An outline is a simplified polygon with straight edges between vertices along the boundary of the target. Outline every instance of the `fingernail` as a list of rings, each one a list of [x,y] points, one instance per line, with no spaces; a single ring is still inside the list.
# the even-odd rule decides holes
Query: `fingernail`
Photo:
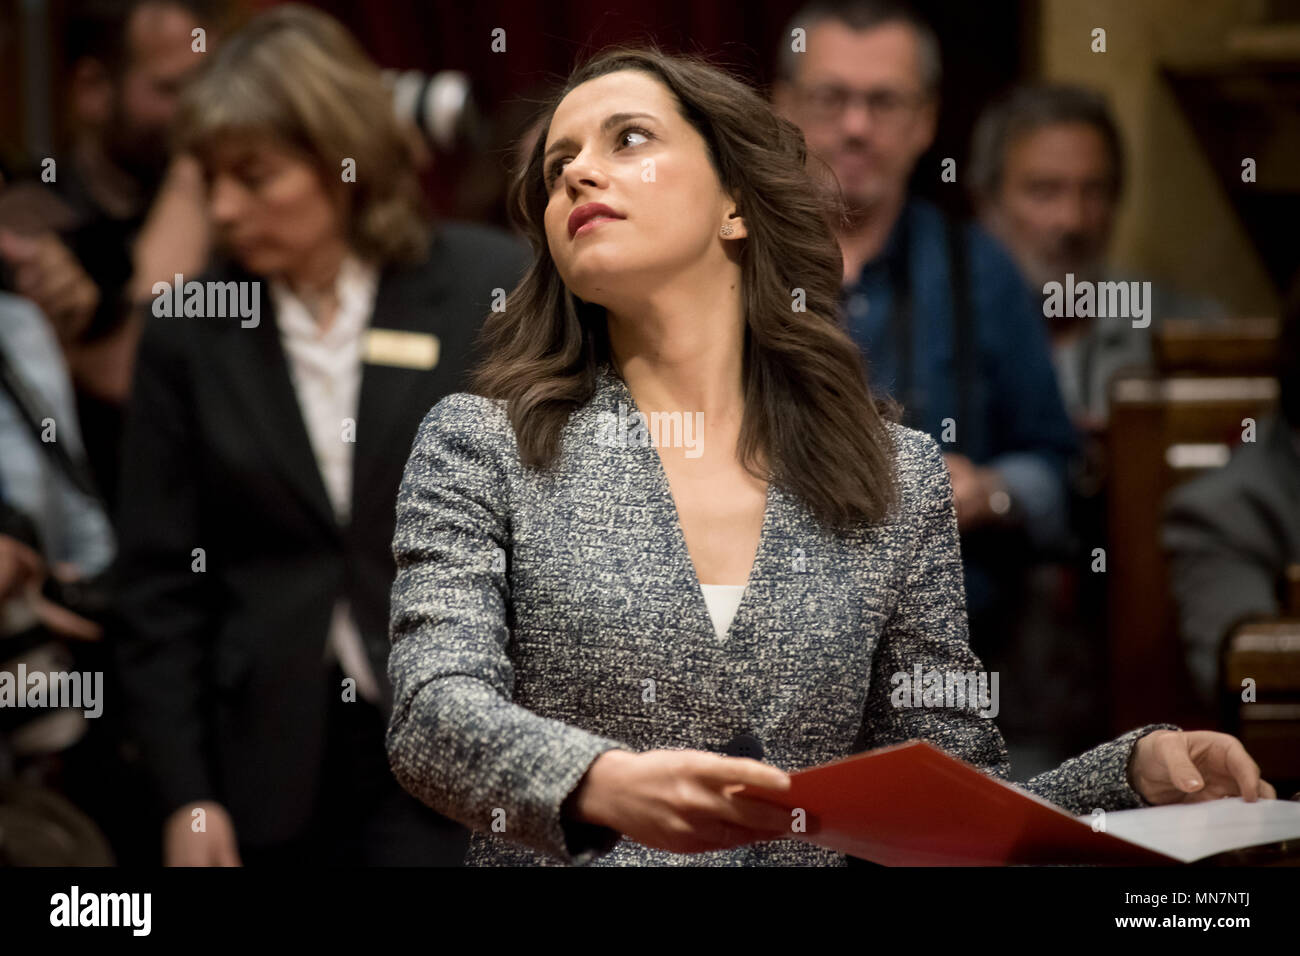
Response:
[[[1196,778],[1187,778],[1185,781],[1185,786],[1192,788],[1197,788],[1201,785],[1201,781]]]

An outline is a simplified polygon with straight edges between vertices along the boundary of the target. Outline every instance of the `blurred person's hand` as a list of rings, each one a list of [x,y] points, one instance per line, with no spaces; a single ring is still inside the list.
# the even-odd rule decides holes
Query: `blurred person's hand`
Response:
[[[200,802],[181,806],[169,816],[164,825],[164,866],[242,866],[238,851],[233,822],[223,806],[215,802]],[[205,813],[205,830],[197,833],[192,828],[194,808],[202,808]]]
[[[31,587],[28,596],[30,606],[43,626],[54,635],[75,640],[96,641],[102,637],[102,627],[97,623],[69,609],[46,598],[40,591],[38,585]]]
[[[38,553],[17,539],[7,535],[0,535],[0,604],[25,591],[31,583],[39,584],[44,575],[44,564]]]
[[[790,777],[778,768],[752,759],[723,756],[709,752],[686,750],[659,750],[637,753],[613,749],[600,755],[589,767],[573,797],[573,812],[578,820],[610,827],[643,846],[678,853],[705,852],[791,836],[791,815],[788,809],[735,793],[744,786],[780,791],[789,789]]]
[[[1261,778],[1260,769],[1239,740],[1228,734],[1209,731],[1182,731],[1158,730],[1141,737],[1133,748],[1128,771],[1130,785],[1151,804],[1192,803],[1239,795],[1246,802],[1276,798],[1275,788]]]
[[[34,236],[24,235],[8,230],[0,230],[0,255],[14,272],[14,292],[33,301],[49,320],[61,344],[65,348],[76,341],[91,321],[100,302],[100,290],[67,246],[52,232],[44,232]]]
[[[207,189],[201,164],[194,156],[180,155],[173,159],[134,246],[133,255],[133,275],[129,289],[130,300],[135,304],[152,298],[154,284],[158,282],[172,283],[176,274],[195,278],[204,269],[210,253],[211,231],[207,207]]]
[[[19,598],[25,601],[38,621],[53,635],[78,640],[97,640],[103,635],[100,625],[48,599],[40,590],[50,572],[63,580],[74,580],[78,573],[74,566],[61,563],[49,569],[38,553],[17,539],[7,535],[0,535],[0,603]]]
[[[1076,429],[1083,435],[1092,438],[1104,438],[1107,424],[1106,418],[1100,415],[1087,410],[1082,410],[1076,413],[1075,422]]]
[[[1004,514],[994,510],[992,503],[996,492],[1006,492],[995,469],[975,465],[967,456],[949,453],[942,456],[949,471],[957,514],[959,530],[967,531],[1001,519]]]

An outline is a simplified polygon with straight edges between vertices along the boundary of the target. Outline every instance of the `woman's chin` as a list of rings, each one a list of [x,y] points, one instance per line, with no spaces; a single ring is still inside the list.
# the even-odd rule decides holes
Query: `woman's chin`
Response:
[[[284,271],[286,266],[284,257],[269,250],[245,247],[234,247],[227,250],[232,260],[249,273],[260,275],[275,275]]]
[[[608,306],[611,292],[622,288],[619,273],[613,270],[602,271],[584,271],[581,276],[575,276],[572,281],[566,281],[565,285],[573,295],[587,304]]]

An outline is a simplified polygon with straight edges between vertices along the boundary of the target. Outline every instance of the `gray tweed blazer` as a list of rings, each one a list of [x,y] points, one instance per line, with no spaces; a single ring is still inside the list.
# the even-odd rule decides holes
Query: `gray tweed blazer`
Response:
[[[522,468],[504,403],[465,393],[447,396],[430,411],[417,433],[398,497],[389,671],[395,699],[386,737],[390,764],[401,785],[425,803],[472,829],[467,865],[844,865],[844,856],[791,838],[695,855],[647,849],[610,829],[562,819],[562,804],[595,758],[606,750],[696,749],[720,752],[741,732],[759,738],[764,760],[789,772],[915,737],[1005,779],[1009,769],[1004,741],[994,723],[968,707],[894,707],[896,673],[979,671],[981,664],[970,649],[955,511],[948,475],[936,442],[924,433],[893,425],[901,503],[884,523],[845,534],[828,534],[801,502],[770,483],[764,523],[747,590],[725,637],[717,638],[684,540],[658,450],[649,445],[610,443],[599,431],[612,415],[637,409],[624,381],[606,364],[592,399],[569,418],[557,467],[548,474]],[[1134,807],[1144,802],[1127,784],[1126,764],[1136,737],[1163,724],[1127,733],[1029,781],[1025,788],[1075,813]]]

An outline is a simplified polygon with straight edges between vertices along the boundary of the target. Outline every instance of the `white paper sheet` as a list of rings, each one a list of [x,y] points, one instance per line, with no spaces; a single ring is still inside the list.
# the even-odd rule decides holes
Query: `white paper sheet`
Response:
[[[1300,838],[1300,802],[1287,800],[1259,800],[1248,804],[1238,796],[1189,804],[1177,804],[1110,812],[1105,815],[1105,832],[1185,862],[1192,862],[1221,852],[1296,838]],[[1093,816],[1078,816],[1081,822],[1093,824]]]

